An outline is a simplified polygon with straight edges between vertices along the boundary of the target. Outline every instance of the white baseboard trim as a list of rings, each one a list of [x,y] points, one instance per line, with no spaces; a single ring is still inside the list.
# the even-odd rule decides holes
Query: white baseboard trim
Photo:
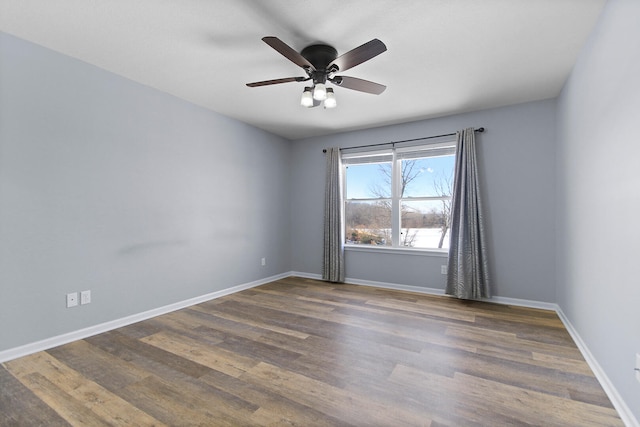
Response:
[[[357,279],[351,278],[346,278],[344,283],[373,287],[405,291],[409,291],[419,293],[433,295],[444,295],[444,291],[439,289],[397,284],[391,283]],[[318,274],[300,272],[292,271],[291,276],[318,280],[322,280],[322,276]]]
[[[409,291],[419,293],[433,295],[444,295],[444,291],[439,289],[397,284],[391,283],[357,279],[351,278],[346,278],[344,283],[373,287],[405,291]],[[322,276],[318,274],[292,271],[291,276],[318,280],[322,280]]]
[[[396,290],[407,291],[431,295],[445,296],[445,291],[442,289],[432,288],[391,283],[357,279],[353,278],[346,278],[345,283]],[[497,303],[505,305],[511,305],[532,308],[543,309],[553,311],[557,311],[558,306],[554,303],[550,303],[530,300],[501,297],[491,297],[482,301]],[[305,278],[322,280],[322,276],[318,274],[299,272],[292,271],[290,275]]]
[[[157,308],[85,328],[6,350],[0,352],[0,363],[6,362],[21,357],[45,350],[112,330],[161,315],[214,299],[237,292],[259,286],[264,284],[291,276],[291,272],[287,272],[281,274],[224,289]]]
[[[640,423],[635,417],[610,380],[591,352],[569,320],[559,306],[556,311],[561,320],[596,377],[626,426],[629,427],[640,427]]]
[[[483,301],[496,303],[504,305],[509,305],[530,308],[546,310],[558,312],[558,305],[554,303],[543,302],[539,301],[512,298],[495,296],[495,297],[483,299]]]
[[[439,289],[407,285],[403,285],[385,282],[372,281],[368,280],[363,280],[351,278],[345,278],[347,283],[365,286],[396,290],[402,291],[406,291],[430,295],[444,296],[444,290]]]
[[[319,280],[322,280],[322,275],[318,274],[308,273],[303,272],[291,271],[290,276],[303,278]]]

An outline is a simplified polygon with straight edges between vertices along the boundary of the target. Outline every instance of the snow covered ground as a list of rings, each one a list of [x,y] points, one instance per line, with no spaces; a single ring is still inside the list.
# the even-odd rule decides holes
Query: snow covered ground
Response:
[[[412,247],[419,248],[438,248],[441,235],[441,228],[414,228],[408,230],[409,235],[414,235]],[[442,249],[449,249],[449,232],[448,230],[443,242]],[[379,234],[379,230],[359,229],[362,231],[377,234]],[[347,241],[347,244],[369,244],[367,243],[355,243]],[[402,229],[402,233],[407,233],[407,229]],[[390,242],[387,243],[390,247]]]

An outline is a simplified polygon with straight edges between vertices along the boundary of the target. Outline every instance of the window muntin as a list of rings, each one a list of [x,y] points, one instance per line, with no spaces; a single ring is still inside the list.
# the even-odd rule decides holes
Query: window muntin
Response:
[[[429,249],[447,249],[449,244],[450,209],[455,157],[455,140],[444,141],[433,144],[369,152],[349,153],[343,154],[345,207],[345,241],[347,245],[361,245],[403,247]]]

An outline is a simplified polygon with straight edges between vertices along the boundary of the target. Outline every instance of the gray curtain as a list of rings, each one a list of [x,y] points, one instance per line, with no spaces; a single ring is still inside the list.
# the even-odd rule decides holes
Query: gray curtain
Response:
[[[474,128],[468,128],[457,132],[457,141],[455,175],[451,206],[451,217],[450,243],[446,294],[463,299],[478,299],[490,297],[486,241],[485,237],[481,204],[478,182]]]
[[[343,201],[342,194],[342,168],[339,148],[327,148],[326,159],[325,204],[324,213],[324,242],[323,265],[322,275],[323,279],[332,282],[344,282],[345,278],[344,259],[344,234],[342,206]]]

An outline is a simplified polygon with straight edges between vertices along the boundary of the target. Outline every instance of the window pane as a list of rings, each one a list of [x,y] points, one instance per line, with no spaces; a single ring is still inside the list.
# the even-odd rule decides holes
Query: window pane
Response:
[[[346,186],[345,199],[387,198],[391,197],[391,162],[383,162],[385,163],[362,164],[350,165],[346,167]]]
[[[359,202],[347,201],[345,208],[345,238],[347,244],[356,244],[391,245],[391,200],[382,200],[373,202]]]
[[[453,175],[455,155],[448,155],[446,156],[432,157],[412,159],[406,159],[401,161],[402,173],[402,193],[399,197],[433,197],[450,196],[452,191]]]
[[[401,246],[406,246],[420,248],[449,248],[450,200],[438,200],[436,201],[403,201],[401,205],[401,231],[400,242]]]

